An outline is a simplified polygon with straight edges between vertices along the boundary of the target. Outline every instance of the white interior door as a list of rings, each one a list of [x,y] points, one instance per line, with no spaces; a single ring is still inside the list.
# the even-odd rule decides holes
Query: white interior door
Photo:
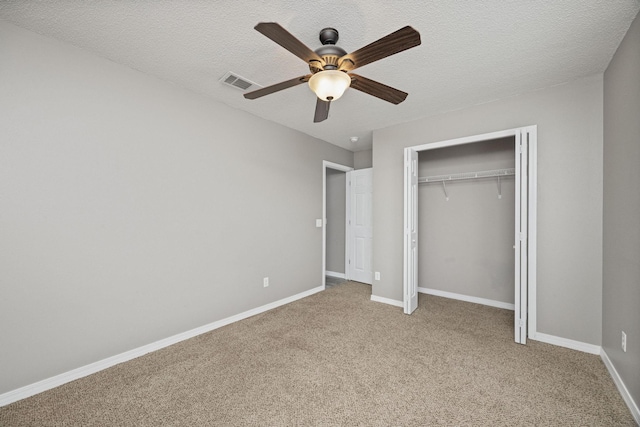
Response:
[[[350,208],[349,232],[350,236],[349,243],[349,263],[348,267],[349,273],[348,279],[364,283],[372,284],[373,277],[372,266],[372,239],[373,235],[372,218],[372,212],[373,172],[372,168],[349,171],[347,178],[350,183],[350,195],[351,199]]]
[[[404,164],[405,172],[405,190],[404,199],[405,207],[404,230],[404,256],[407,263],[404,270],[403,280],[404,296],[404,313],[410,314],[417,308],[418,302],[418,189],[418,152],[408,148],[405,151],[405,160]]]
[[[529,134],[527,130],[519,130],[515,136],[515,161],[516,171],[515,178],[516,182],[515,189],[515,275],[514,279],[515,293],[515,312],[514,319],[515,341],[522,344],[526,344],[527,330],[527,296],[528,274],[528,154],[528,140]]]

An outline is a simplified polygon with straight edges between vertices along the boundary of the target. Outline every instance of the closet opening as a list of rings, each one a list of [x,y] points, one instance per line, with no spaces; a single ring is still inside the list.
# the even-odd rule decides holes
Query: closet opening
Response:
[[[536,192],[535,183],[536,127],[528,127],[405,148],[405,202],[404,309],[408,315],[417,307],[418,294],[435,295],[487,305],[514,311],[514,334],[516,343],[526,344],[527,329],[530,335],[535,331],[535,223]]]
[[[419,153],[419,228],[418,240],[422,243],[419,259],[418,292],[428,294],[469,301],[506,309],[514,310],[514,258],[513,241],[514,237],[515,191],[514,136],[501,139],[485,141],[481,144],[467,144],[431,150]]]

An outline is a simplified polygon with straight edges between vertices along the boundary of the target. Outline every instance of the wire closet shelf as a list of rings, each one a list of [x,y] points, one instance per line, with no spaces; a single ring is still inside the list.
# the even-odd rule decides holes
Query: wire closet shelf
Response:
[[[501,178],[513,176],[515,175],[515,168],[508,168],[504,169],[500,169],[474,172],[470,172],[422,177],[418,178],[418,184],[441,183],[442,185],[444,194],[447,201],[450,199],[446,188],[446,183],[449,182],[464,180],[473,180],[491,178],[497,178],[498,190],[498,198],[502,199],[501,182]]]
[[[419,183],[448,182],[448,181],[467,180],[489,178],[512,176],[515,175],[515,168],[507,168],[505,169],[500,169],[483,171],[458,173],[454,174],[437,175],[417,178]]]

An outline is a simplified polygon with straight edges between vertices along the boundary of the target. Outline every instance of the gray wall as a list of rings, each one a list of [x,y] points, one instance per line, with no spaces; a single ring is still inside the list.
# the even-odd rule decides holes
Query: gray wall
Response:
[[[364,169],[373,167],[373,154],[372,150],[366,150],[362,151],[354,152],[354,169]]]
[[[2,393],[322,285],[322,234],[314,220],[322,216],[322,160],[352,165],[353,153],[223,105],[78,49],[0,21],[0,270],[0,322],[1,328],[0,389]],[[263,289],[262,278],[269,275],[271,286]]]
[[[636,404],[640,403],[640,190],[640,17],[636,18],[604,74],[604,243],[603,266],[603,347],[625,384]],[[621,330],[627,333],[627,352],[623,353],[621,349]]]
[[[345,273],[345,242],[346,198],[346,173],[341,171],[327,169],[326,180],[327,180],[326,195],[326,213],[327,217],[326,234],[326,270],[338,273]]]
[[[437,183],[419,185],[419,282],[422,287],[514,304],[514,268],[515,180],[513,176],[501,179],[501,196],[499,200],[497,178],[469,181],[455,181],[447,185],[448,201],[446,200],[442,185]],[[419,153],[419,177],[498,169],[515,167],[514,137],[503,139],[423,151]]]
[[[550,88],[439,115],[375,131],[373,140],[374,186],[373,214],[375,236],[373,251],[373,266],[375,271],[380,271],[382,280],[373,282],[373,295],[402,301],[403,183],[403,147],[531,125],[538,125],[538,208],[537,331],[599,346],[601,340],[602,306],[602,89],[602,75],[597,75]]]

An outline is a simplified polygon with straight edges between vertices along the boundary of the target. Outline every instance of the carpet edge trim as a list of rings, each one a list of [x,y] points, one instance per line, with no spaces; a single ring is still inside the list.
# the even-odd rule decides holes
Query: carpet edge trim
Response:
[[[142,346],[89,364],[19,388],[0,394],[0,407],[10,404],[98,372],[121,363],[126,362],[177,343],[256,315],[309,296],[324,290],[323,285],[267,304],[184,332]]]
[[[636,422],[640,425],[640,410],[627,388],[612,362],[603,348],[602,347],[600,354],[601,359],[602,359],[618,390]]]

